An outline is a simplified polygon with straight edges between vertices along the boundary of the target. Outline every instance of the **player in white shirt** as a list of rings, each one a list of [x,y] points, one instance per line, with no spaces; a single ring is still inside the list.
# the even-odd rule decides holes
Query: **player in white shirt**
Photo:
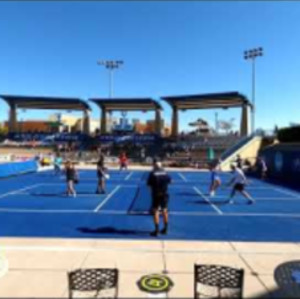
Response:
[[[231,168],[233,173],[233,177],[231,180],[228,184],[228,186],[233,185],[233,188],[230,196],[229,203],[232,204],[234,203],[233,198],[237,190],[238,191],[242,194],[242,195],[248,199],[248,204],[252,204],[255,203],[254,199],[244,190],[247,183],[247,179],[242,169],[239,168],[235,165],[231,165]]]
[[[210,172],[211,170],[211,182],[209,190],[210,197],[212,197],[214,196],[216,191],[221,185],[220,171],[221,171],[220,163],[219,159],[216,164],[215,162],[215,165],[211,165]]]

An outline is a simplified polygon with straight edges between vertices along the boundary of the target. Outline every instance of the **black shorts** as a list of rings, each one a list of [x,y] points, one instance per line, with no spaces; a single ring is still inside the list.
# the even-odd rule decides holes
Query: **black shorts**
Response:
[[[244,190],[245,186],[244,184],[240,183],[236,183],[234,186],[234,190],[239,191],[240,191],[240,192]]]
[[[68,176],[70,177],[66,177],[66,180],[67,182],[72,181],[74,182],[76,178],[72,176]]]
[[[98,176],[98,182],[102,182],[105,181],[105,176]]]
[[[156,194],[152,196],[152,209],[154,210],[158,210],[159,208],[164,209],[168,209],[169,194]]]
[[[104,174],[100,173],[102,172],[97,172],[97,175],[98,179],[103,179],[105,177]]]

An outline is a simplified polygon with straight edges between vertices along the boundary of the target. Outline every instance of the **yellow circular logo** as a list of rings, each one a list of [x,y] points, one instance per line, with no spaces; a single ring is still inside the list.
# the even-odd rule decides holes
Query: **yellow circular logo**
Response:
[[[169,277],[165,275],[157,274],[150,274],[152,275],[147,275],[142,277],[137,283],[140,289],[140,290],[151,293],[159,293],[168,292],[171,288],[173,285],[173,283]]]

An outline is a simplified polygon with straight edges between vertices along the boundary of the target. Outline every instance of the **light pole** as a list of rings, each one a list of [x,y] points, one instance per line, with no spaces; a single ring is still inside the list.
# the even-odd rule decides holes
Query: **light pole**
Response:
[[[121,60],[101,60],[96,62],[98,63],[96,64],[104,66],[105,68],[109,70],[109,98],[112,98],[113,96],[113,72],[114,70],[119,68],[123,63],[123,61]],[[111,113],[110,111],[108,122],[109,122],[109,126],[111,126]]]
[[[255,61],[256,57],[261,56],[263,56],[263,48],[261,47],[257,48],[251,49],[250,50],[244,51],[244,59],[247,60],[249,59],[252,60],[252,133],[254,133],[255,129],[255,114],[256,110],[255,101]]]
[[[217,136],[218,134],[218,130],[219,126],[218,119],[218,112],[215,112],[215,128]]]
[[[113,96],[113,73],[114,69],[116,69],[120,67],[123,63],[123,61],[121,60],[101,60],[96,62],[98,63],[96,64],[105,66],[105,68],[109,70],[109,97],[112,98]]]

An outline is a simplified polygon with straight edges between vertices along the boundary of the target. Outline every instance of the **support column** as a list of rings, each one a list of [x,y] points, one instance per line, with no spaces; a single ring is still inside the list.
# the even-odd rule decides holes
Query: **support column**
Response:
[[[161,110],[159,109],[155,109],[155,133],[160,136],[161,134]]]
[[[89,110],[84,110],[83,113],[83,133],[88,134],[89,136],[90,132],[90,114]]]
[[[248,111],[248,105],[243,105],[242,108],[241,120],[240,135],[243,136],[247,136],[249,133],[249,128]]]
[[[9,119],[8,124],[9,122],[9,132],[16,132],[18,131],[17,124],[17,108],[15,104],[10,104],[10,108]]]
[[[171,131],[172,137],[178,137],[178,108],[175,106],[173,106],[172,123]]]
[[[106,126],[107,121],[106,120],[106,108],[102,107],[101,114],[101,134],[105,134],[107,133]]]

